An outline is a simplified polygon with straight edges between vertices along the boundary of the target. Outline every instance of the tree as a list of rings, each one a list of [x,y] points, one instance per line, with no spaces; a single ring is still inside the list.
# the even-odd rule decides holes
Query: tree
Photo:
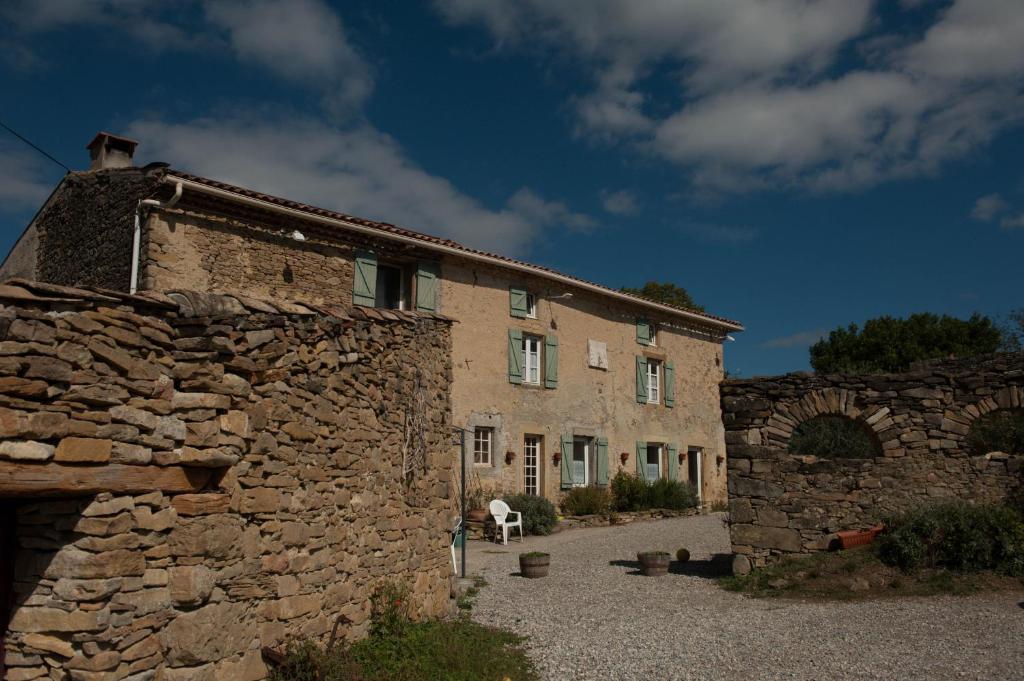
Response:
[[[1024,349],[1024,307],[1010,312],[1007,318],[1001,326],[1001,330],[1003,337],[1002,344],[1000,350],[1008,352],[1017,352]]]
[[[989,318],[976,313],[966,320],[920,312],[904,319],[885,316],[867,321],[861,331],[855,324],[833,330],[826,339],[822,339],[810,348],[811,365],[818,373],[863,373],[908,371],[914,362],[947,357],[966,357],[997,352],[1004,341],[1003,331]]]
[[[621,292],[639,296],[669,305],[699,311],[704,311],[703,306],[696,304],[685,289],[675,284],[669,282],[663,283],[649,281],[641,288],[621,287]]]

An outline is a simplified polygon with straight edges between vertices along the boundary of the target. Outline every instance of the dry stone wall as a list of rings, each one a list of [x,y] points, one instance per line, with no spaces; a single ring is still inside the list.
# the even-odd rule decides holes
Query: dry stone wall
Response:
[[[974,420],[995,410],[1024,408],[1024,354],[1008,354],[970,360],[950,360],[928,364],[918,371],[892,375],[826,375],[790,374],[778,377],[725,381],[721,389],[728,463],[731,538],[738,571],[765,564],[784,554],[826,550],[834,540],[836,531],[868,528],[888,514],[942,499],[956,498],[982,502],[1000,500],[1022,484],[1023,458],[999,453],[973,455],[965,449],[964,440]],[[787,445],[797,425],[822,414],[842,415],[860,422],[878,446],[878,456],[869,459],[821,458],[791,454]]]
[[[388,577],[407,582],[416,617],[440,616],[450,611],[449,529],[454,510],[450,501],[449,322],[437,315],[346,310],[189,293],[133,297],[17,282],[0,289],[0,470],[0,490],[16,490],[19,479],[8,476],[12,466],[75,469],[80,480],[130,469],[143,475],[184,469],[211,478],[205,489],[181,493],[147,489],[65,498],[19,498],[13,502],[16,521],[15,603],[5,636],[7,673],[11,679],[254,680],[266,677],[260,647],[279,647],[291,636],[359,636],[366,631],[372,587]]]

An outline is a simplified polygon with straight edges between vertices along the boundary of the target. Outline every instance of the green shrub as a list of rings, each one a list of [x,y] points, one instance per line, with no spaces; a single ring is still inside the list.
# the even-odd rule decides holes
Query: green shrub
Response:
[[[611,497],[607,488],[591,486],[573,488],[561,499],[560,506],[565,515],[580,515],[607,514],[611,507]]]
[[[512,510],[522,513],[523,531],[528,534],[535,535],[549,535],[556,523],[556,513],[554,505],[548,499],[535,495],[521,494],[504,497],[504,500]]]
[[[693,489],[689,484],[678,481],[661,478],[649,485],[640,477],[620,470],[611,481],[612,507],[617,511],[629,512],[656,508],[678,510],[695,507],[698,499]]]
[[[966,439],[967,448],[972,454],[981,455],[996,451],[1014,454],[1024,454],[1024,411],[997,411],[977,419],[972,425]]]
[[[851,458],[873,458],[879,455],[878,448],[862,424],[846,416],[822,415],[803,422],[795,429],[789,443],[789,451],[796,454],[822,457]]]
[[[647,493],[647,484],[636,475],[620,470],[613,478],[611,482],[611,488],[614,509],[623,512],[629,512],[638,511],[645,508],[644,504]]]
[[[370,632],[371,636],[400,636],[409,622],[409,590],[404,584],[389,580],[381,583],[376,587],[371,595],[371,609]]]
[[[971,505],[961,502],[953,502],[919,509],[887,521],[888,530],[879,538],[878,553],[882,561],[908,572],[923,568],[944,568],[959,571],[993,570],[1016,576],[1024,576],[1024,519],[1016,510],[1004,505]]]

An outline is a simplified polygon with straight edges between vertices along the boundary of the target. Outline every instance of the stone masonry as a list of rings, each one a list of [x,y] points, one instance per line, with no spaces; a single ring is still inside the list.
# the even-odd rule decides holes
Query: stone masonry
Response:
[[[957,498],[981,502],[1000,500],[1024,482],[1024,457],[995,453],[971,456],[963,445],[973,421],[996,410],[1024,408],[1024,353],[965,360],[947,360],[925,365],[918,371],[892,375],[820,375],[798,374],[723,382],[721,392],[728,462],[731,535],[737,570],[766,564],[783,554],[826,550],[839,530],[868,528],[888,514],[938,500]],[[797,425],[822,414],[844,415],[861,423],[877,446],[878,456],[869,459],[827,458],[793,455],[788,450],[789,440]]]
[[[366,631],[371,589],[384,579],[403,580],[412,590],[415,617],[441,616],[449,612],[451,567],[449,555],[451,446],[449,321],[438,315],[319,307],[185,292],[131,296],[14,281],[0,289],[0,497],[36,481],[42,471],[74,472],[72,487],[107,477],[130,490],[81,497],[66,489],[5,502],[16,507],[15,603],[5,636],[7,679],[258,680],[268,674],[259,654],[262,646],[280,647],[291,637],[358,637]],[[208,483],[202,489],[181,493],[160,491],[160,480],[181,469]],[[155,485],[133,489],[133,472]]]

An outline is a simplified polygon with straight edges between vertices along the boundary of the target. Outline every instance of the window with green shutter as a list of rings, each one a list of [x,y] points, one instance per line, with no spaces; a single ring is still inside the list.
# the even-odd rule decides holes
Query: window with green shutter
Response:
[[[637,319],[636,324],[636,337],[637,343],[644,345],[654,345],[654,327],[648,320],[642,319]]]
[[[648,402],[648,374],[647,359],[642,356],[636,356],[636,400],[638,403],[645,404]]]
[[[366,251],[357,251],[354,262],[353,295],[353,305],[374,306],[376,297],[377,269],[377,258],[374,253]]]
[[[678,451],[675,445],[669,443],[666,447],[668,454],[668,463],[669,479],[675,482],[678,478],[678,470],[679,466],[678,457]]]
[[[636,464],[637,474],[640,479],[646,481],[647,479],[647,469],[646,465],[647,453],[647,443],[644,441],[636,441]]]
[[[561,437],[561,453],[560,472],[561,474],[560,485],[562,489],[567,489],[572,488],[574,484],[573,473],[572,474],[573,446],[574,441],[572,435],[567,435]]]
[[[436,312],[438,308],[438,296],[440,268],[437,262],[421,262],[417,264],[416,277],[416,309],[420,311]]]
[[[529,313],[529,297],[528,292],[524,289],[513,287],[509,287],[510,301],[510,316],[518,318],[526,318]]]
[[[511,328],[508,331],[508,374],[510,383],[519,384],[523,383],[523,339],[522,330]]]
[[[558,361],[558,339],[554,336],[548,335],[545,339],[544,372],[544,382],[545,388],[552,389],[557,387]]]
[[[597,440],[596,481],[597,486],[607,486],[609,481],[608,439],[600,436]]]
[[[670,361],[666,361],[664,365],[664,402],[666,407],[674,407],[675,391],[674,363]]]

